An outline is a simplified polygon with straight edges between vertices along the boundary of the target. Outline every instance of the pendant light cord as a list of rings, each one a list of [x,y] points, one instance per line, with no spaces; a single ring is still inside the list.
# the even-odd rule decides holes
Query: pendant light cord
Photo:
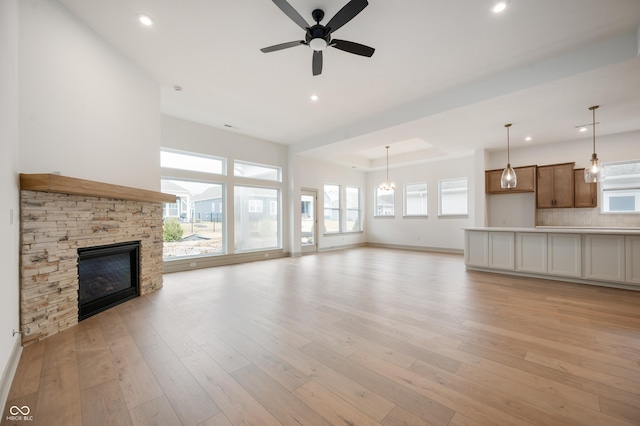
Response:
[[[507,129],[507,135],[508,153],[507,151],[508,157],[508,165],[510,165],[510,145],[509,130],[511,126],[511,124],[505,124],[505,126]]]
[[[599,107],[597,106],[593,106],[589,108],[592,110],[592,116],[593,138],[593,152],[595,155],[596,151],[596,131],[595,114],[595,110]]]
[[[388,162],[389,156],[388,154],[389,146],[386,146],[386,179],[387,185],[389,181],[388,176]]]

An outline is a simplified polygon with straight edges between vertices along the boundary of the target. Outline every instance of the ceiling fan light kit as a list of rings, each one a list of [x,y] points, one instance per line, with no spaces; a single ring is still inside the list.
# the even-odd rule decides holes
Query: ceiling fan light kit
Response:
[[[331,18],[326,25],[320,24],[324,17],[324,11],[316,9],[311,13],[316,24],[312,26],[285,0],[272,0],[276,5],[295,23],[305,31],[305,40],[287,42],[260,49],[263,53],[267,53],[302,45],[308,46],[313,50],[312,63],[312,74],[316,76],[322,74],[323,52],[329,46],[350,53],[368,57],[372,56],[375,49],[358,43],[331,38],[332,33],[336,31],[360,13],[368,4],[368,0],[351,0]]]

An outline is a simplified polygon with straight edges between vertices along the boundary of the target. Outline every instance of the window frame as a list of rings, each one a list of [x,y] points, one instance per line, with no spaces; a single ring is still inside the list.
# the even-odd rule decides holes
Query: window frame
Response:
[[[189,173],[194,173],[218,176],[227,176],[227,158],[188,151],[174,149],[161,147],[160,150],[160,166],[162,170],[179,171]],[[220,172],[197,169],[182,167],[173,167],[162,163],[162,153],[172,154],[199,159],[211,160],[220,162]]]
[[[395,189],[388,190],[384,190],[380,187],[376,187],[374,191],[374,218],[395,218],[395,206],[396,202],[395,197]],[[391,197],[393,201],[391,205],[392,210],[390,214],[383,214],[379,213],[379,192],[391,193],[392,195]]]
[[[323,186],[323,214],[324,234],[337,234],[341,233],[343,228],[342,211],[342,198],[341,194],[342,190],[342,185],[329,183],[325,183]],[[338,207],[329,206],[328,208],[325,202],[327,198],[327,187],[337,187],[337,197]],[[327,230],[327,211],[331,211],[330,217],[334,217],[335,212],[337,217],[338,222],[338,226],[337,230]]]
[[[233,253],[238,254],[256,252],[275,250],[279,250],[283,248],[282,241],[282,196],[283,192],[281,188],[274,186],[268,186],[254,185],[237,182],[232,184],[233,190],[233,211],[234,209],[233,226],[234,230],[233,235]],[[273,215],[271,211],[271,202],[268,210],[264,208],[264,204],[262,204],[262,212],[249,212],[248,209],[251,198],[247,198],[247,213],[259,213],[268,216],[276,216],[275,220],[277,228],[276,245],[272,246],[255,248],[238,249],[237,245],[238,227],[236,222],[239,209],[236,203],[238,188],[250,188],[274,191],[276,192],[276,200],[268,200],[271,201],[276,201],[278,209],[277,215]]]
[[[253,179],[266,182],[273,182],[282,183],[282,167],[270,165],[235,159],[233,161],[233,175],[235,178],[248,179]],[[236,174],[236,165],[244,165],[257,168],[261,168],[269,170],[272,170],[276,172],[276,179],[271,179],[252,176],[247,176]]]
[[[463,218],[468,217],[469,213],[469,180],[467,176],[463,177],[451,178],[442,179],[438,180],[438,217],[449,218]],[[443,183],[448,182],[459,181],[464,179],[466,186],[464,190],[466,199],[465,204],[465,213],[443,213],[443,199],[442,195],[443,189]]]
[[[615,176],[622,180],[626,175],[628,179],[632,180],[632,184],[619,187],[606,188],[609,186],[607,180],[615,180],[607,171],[611,170],[611,167],[622,166],[628,164],[636,164],[640,169],[640,160],[626,160],[622,161],[604,163],[604,178],[598,182],[598,189],[600,200],[600,213],[604,214],[623,215],[635,215],[640,214],[640,173],[636,174],[621,175]],[[609,210],[610,199],[613,194],[618,194],[622,196],[634,196],[634,210]]]
[[[419,182],[407,183],[403,185],[403,217],[411,218],[415,217],[420,218],[428,217],[428,183],[423,181],[424,182]],[[408,201],[407,197],[408,191],[408,187],[418,185],[424,185],[425,189],[424,194],[424,206],[426,211],[423,213],[408,213]]]
[[[361,187],[351,186],[345,186],[345,214],[346,216],[344,222],[346,226],[349,222],[349,211],[357,211],[357,229],[345,229],[344,231],[345,233],[354,232],[362,232],[363,228],[362,223],[362,210],[361,191]],[[349,208],[349,203],[348,190],[357,190],[357,208]]]

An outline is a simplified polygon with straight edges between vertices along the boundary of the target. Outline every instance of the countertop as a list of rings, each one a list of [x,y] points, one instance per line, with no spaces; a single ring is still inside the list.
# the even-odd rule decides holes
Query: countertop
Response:
[[[566,226],[539,226],[532,228],[500,227],[472,227],[462,228],[466,231],[482,231],[505,232],[518,232],[541,233],[566,233],[589,234],[602,234],[625,235],[640,235],[640,228],[614,228],[592,227]]]

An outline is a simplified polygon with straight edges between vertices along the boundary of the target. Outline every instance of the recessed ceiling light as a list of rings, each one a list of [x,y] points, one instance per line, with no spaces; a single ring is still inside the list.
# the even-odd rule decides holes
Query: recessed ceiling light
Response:
[[[531,141],[532,139],[532,137],[528,136],[529,137],[525,137],[525,141]]]
[[[315,102],[316,101],[320,98],[315,94],[313,94],[310,96],[310,100]]]
[[[491,9],[491,11],[495,13],[499,13],[503,12],[506,8],[507,6],[507,2],[506,2],[502,1],[504,2],[499,2],[494,5]]]
[[[587,131],[587,127],[580,127],[579,130],[581,132],[585,132]]]
[[[138,17],[140,23],[146,26],[150,26],[153,25],[154,22],[152,18],[147,15],[143,14],[138,15]]]

